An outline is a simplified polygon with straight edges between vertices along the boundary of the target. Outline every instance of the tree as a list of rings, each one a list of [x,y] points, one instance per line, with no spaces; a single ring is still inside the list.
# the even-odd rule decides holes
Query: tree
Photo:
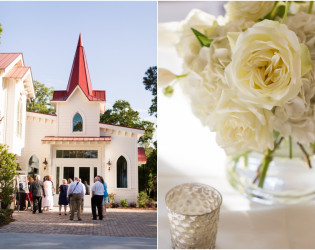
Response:
[[[155,130],[154,123],[153,123],[149,121],[144,120],[139,123],[139,128],[144,129],[145,131],[144,135],[143,135],[140,137],[138,142],[145,148],[147,148],[152,144],[152,140],[154,133]]]
[[[139,192],[144,191],[152,198],[155,200],[157,199],[157,144],[155,140],[154,145],[154,147],[148,148],[146,149],[147,163],[140,166],[138,170],[139,182]]]
[[[37,81],[34,81],[35,94],[35,98],[32,99],[31,102],[27,103],[27,111],[31,111],[40,113],[51,114],[55,114],[55,110],[53,106],[51,105],[50,101],[53,95],[53,88],[47,87],[44,84]]]
[[[132,127],[138,128],[138,126],[140,122],[139,112],[136,111],[131,108],[130,103],[124,100],[117,100],[114,104],[112,108],[113,109],[107,109],[101,116],[101,122],[118,125]]]
[[[149,109],[149,114],[151,115],[155,115],[157,118],[157,67],[155,66],[151,67],[145,72],[145,77],[143,77],[143,84],[145,85],[145,89],[151,91],[152,94],[154,98],[152,100],[152,104]]]
[[[6,209],[13,200],[13,195],[15,191],[14,177],[18,174],[17,169],[16,171],[17,164],[15,163],[16,159],[16,155],[8,151],[8,147],[9,146],[0,144],[0,191],[1,208]]]
[[[106,123],[117,125],[125,126],[135,128],[144,129],[145,131],[144,135],[139,139],[139,143],[141,143],[144,147],[148,147],[150,144],[155,130],[154,123],[149,121],[141,120],[139,116],[139,112],[136,111],[131,108],[130,103],[124,100],[117,100],[114,104],[112,109],[107,110],[101,115],[100,120],[101,122]]]

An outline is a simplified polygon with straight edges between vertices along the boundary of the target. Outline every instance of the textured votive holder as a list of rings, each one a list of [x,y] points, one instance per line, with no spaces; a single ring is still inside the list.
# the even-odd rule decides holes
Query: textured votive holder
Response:
[[[185,184],[179,185],[171,189],[165,196],[166,205],[168,212],[168,216],[170,224],[172,247],[178,249],[205,249],[214,248],[215,244],[218,224],[220,208],[222,201],[222,196],[217,190],[210,186],[198,183],[189,183]]]

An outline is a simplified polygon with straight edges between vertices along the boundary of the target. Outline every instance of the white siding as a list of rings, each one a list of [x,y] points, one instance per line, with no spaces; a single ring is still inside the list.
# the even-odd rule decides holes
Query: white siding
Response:
[[[38,157],[39,161],[39,174],[42,176],[52,173],[51,160],[51,152],[49,144],[43,144],[41,140],[46,136],[55,136],[56,130],[56,122],[54,121],[55,117],[51,117],[50,115],[39,114],[28,112],[27,115],[26,126],[27,128],[25,136],[25,145],[22,156],[19,160],[20,165],[22,166],[22,170],[28,172],[28,162],[31,156],[34,154]],[[48,162],[48,167],[45,172],[42,163],[45,159],[45,157]]]
[[[119,130],[112,133],[112,140],[108,146],[107,151],[106,160],[105,162],[107,163],[110,158],[111,163],[112,163],[110,172],[108,169],[108,165],[106,163],[105,171],[105,180],[108,186],[108,193],[116,193],[115,199],[118,203],[122,199],[127,199],[128,202],[136,202],[138,193],[138,163],[137,138],[134,134],[133,136],[129,135],[129,136],[124,133],[119,134]],[[127,163],[127,188],[117,188],[117,161],[120,156],[122,156],[126,159]]]
[[[100,135],[98,125],[100,117],[99,110],[99,102],[92,102],[88,100],[80,88],[77,87],[67,101],[63,102],[58,102],[57,107],[57,115],[58,127],[57,136],[84,136],[99,137]],[[74,116],[78,111],[83,119],[83,132],[78,132],[72,133],[72,122]]]

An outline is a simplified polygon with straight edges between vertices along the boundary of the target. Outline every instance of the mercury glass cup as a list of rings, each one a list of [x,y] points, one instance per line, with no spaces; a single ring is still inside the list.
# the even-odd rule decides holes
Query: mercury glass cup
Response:
[[[198,183],[189,183],[185,184],[179,185],[171,189],[166,195],[165,199],[168,212],[168,216],[170,224],[171,239],[173,248],[190,249],[194,248],[205,249],[214,248],[215,244],[218,224],[220,207],[222,202],[222,196],[217,190],[210,186]]]

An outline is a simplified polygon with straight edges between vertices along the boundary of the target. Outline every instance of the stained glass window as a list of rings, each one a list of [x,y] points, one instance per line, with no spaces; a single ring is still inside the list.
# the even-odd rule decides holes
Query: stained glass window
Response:
[[[73,119],[73,132],[82,132],[83,130],[83,121],[82,116],[78,113],[76,113]]]

